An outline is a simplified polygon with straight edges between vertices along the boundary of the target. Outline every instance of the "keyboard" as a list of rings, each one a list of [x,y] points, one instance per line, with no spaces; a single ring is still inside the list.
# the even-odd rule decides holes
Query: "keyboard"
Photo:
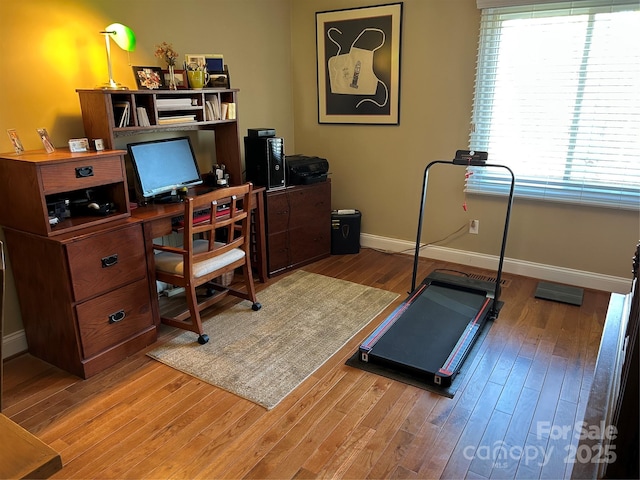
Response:
[[[208,222],[210,218],[210,208],[205,208],[207,209],[195,210],[193,216],[193,224],[195,225],[203,223]],[[175,230],[175,228],[183,228],[185,223],[184,219],[184,215],[180,215],[172,218],[172,226]],[[216,217],[220,217],[229,214],[229,207],[219,207],[216,213]]]

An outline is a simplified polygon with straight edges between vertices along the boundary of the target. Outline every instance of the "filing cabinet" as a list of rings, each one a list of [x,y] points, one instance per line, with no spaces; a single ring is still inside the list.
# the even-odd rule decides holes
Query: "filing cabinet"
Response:
[[[317,261],[330,255],[331,241],[331,183],[327,181],[308,185],[299,185],[266,192],[267,265],[270,276]]]
[[[157,332],[152,309],[142,223],[130,217],[123,151],[110,151],[81,154],[57,151],[53,155],[38,151],[17,155],[0,155],[0,191],[11,191],[14,208],[0,211],[0,224],[3,228],[29,350],[31,354],[78,376],[88,378],[156,341]],[[81,210],[59,219],[54,223],[50,222],[47,204],[53,202],[76,201],[87,195],[95,196],[95,200],[112,203],[113,209],[104,215]]]

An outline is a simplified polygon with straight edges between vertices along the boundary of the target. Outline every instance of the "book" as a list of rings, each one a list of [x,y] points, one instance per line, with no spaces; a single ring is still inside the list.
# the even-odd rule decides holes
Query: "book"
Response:
[[[158,124],[163,125],[181,123],[188,123],[197,121],[195,115],[182,115],[180,116],[162,117],[158,119]]]
[[[228,105],[227,110],[227,114],[226,118],[229,119],[236,119],[236,104],[233,102],[229,102]]]
[[[150,126],[150,123],[146,109],[143,107],[137,107],[138,121],[138,125],[141,126]]]
[[[129,102],[114,102],[114,119],[118,127],[122,128],[129,125],[129,112],[130,106]]]
[[[212,104],[208,99],[205,103],[205,120],[208,121],[212,121],[216,120]]]
[[[188,98],[160,98],[156,99],[156,104],[159,109],[172,109],[188,107],[192,107],[192,99],[187,97]]]

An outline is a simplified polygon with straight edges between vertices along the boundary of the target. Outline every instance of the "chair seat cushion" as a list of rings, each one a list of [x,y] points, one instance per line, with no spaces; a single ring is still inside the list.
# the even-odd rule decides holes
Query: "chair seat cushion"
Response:
[[[194,277],[200,277],[220,269],[234,262],[243,258],[246,253],[242,250],[237,248],[229,251],[221,255],[195,264],[194,267]],[[179,254],[168,252],[160,252],[155,255],[155,262],[156,270],[172,274],[184,275],[184,267],[183,256]],[[201,253],[206,251],[208,247],[208,240],[195,240],[193,243],[195,253]],[[214,242],[217,247],[225,244]]]

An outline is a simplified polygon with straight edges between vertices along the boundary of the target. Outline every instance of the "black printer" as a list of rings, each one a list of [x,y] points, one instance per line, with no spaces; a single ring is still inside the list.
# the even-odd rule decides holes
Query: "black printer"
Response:
[[[286,159],[287,185],[301,185],[322,182],[326,181],[328,174],[329,164],[326,159],[314,156],[296,155],[287,155]]]

